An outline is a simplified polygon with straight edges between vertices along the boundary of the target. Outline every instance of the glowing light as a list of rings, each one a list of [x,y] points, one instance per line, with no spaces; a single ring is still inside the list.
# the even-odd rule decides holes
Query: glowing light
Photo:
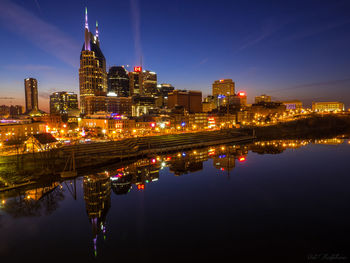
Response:
[[[155,123],[151,123],[151,127],[153,128],[157,125]]]
[[[187,124],[184,122],[182,122],[181,125],[183,127]]]
[[[246,93],[241,91],[242,92],[240,92],[237,94],[241,97],[246,96]]]
[[[145,189],[145,185],[143,184],[139,184],[138,186],[137,184],[137,189],[140,190],[144,190]]]
[[[136,67],[134,67],[134,72],[141,72],[142,71],[142,67],[138,66]]]
[[[136,133],[136,129],[135,130],[134,128],[133,133]]]
[[[165,123],[161,123],[160,126],[161,128],[165,128]]]
[[[243,162],[247,159],[243,156],[239,157],[239,162]]]
[[[153,164],[156,163],[156,159],[153,158],[151,161]]]

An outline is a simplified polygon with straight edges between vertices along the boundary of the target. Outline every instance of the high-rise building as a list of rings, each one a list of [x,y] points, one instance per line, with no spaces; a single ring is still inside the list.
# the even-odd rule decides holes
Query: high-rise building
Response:
[[[168,107],[170,108],[174,108],[177,106],[181,106],[189,112],[191,113],[195,113],[202,112],[202,92],[198,91],[175,90],[174,90],[172,93],[169,93],[168,98]]]
[[[64,91],[60,92],[56,92],[51,95],[50,96],[50,113],[53,114],[68,114],[68,111],[74,109],[78,109],[78,100],[77,95],[72,92],[67,92]]]
[[[142,72],[142,68],[140,67],[134,67],[134,71],[133,72],[129,72],[129,79],[130,95],[143,95],[143,83]]]
[[[145,95],[150,96],[155,96],[158,94],[157,83],[157,74],[154,72],[149,71],[147,70],[148,71],[143,71],[142,77],[143,85],[143,90]]]
[[[133,72],[129,72],[129,77],[130,93],[131,95],[150,96],[154,96],[158,95],[157,82],[157,73],[146,70],[142,70],[142,68],[140,67],[134,67],[134,71]]]
[[[94,109],[96,107],[88,107],[86,106],[88,98],[90,102],[95,100],[89,97],[98,97],[100,96],[105,97],[107,93],[107,82],[106,61],[104,56],[100,48],[99,33],[98,29],[98,25],[96,22],[96,33],[94,36],[89,30],[87,10],[86,8],[85,13],[85,39],[83,47],[81,52],[80,59],[79,77],[80,97],[81,110],[83,114],[92,114],[95,112],[90,112],[90,109]]]
[[[235,95],[235,83],[231,80],[233,79],[224,79],[220,80],[216,80],[212,85],[212,95],[216,97],[220,95],[227,96],[231,96]]]
[[[121,66],[114,66],[109,69],[108,76],[108,95],[111,94],[115,96],[123,97],[127,97],[130,96],[129,78],[127,70],[123,67]]]
[[[38,105],[38,84],[36,79],[32,78],[27,78],[24,80],[25,88],[25,93],[26,113],[28,113],[32,111],[37,111],[39,110]]]

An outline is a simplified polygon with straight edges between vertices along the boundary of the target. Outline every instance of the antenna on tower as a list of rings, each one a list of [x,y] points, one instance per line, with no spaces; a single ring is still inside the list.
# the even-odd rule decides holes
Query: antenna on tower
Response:
[[[89,28],[88,23],[88,14],[87,7],[85,7],[85,28],[88,29]]]
[[[96,21],[96,38],[100,37],[99,36],[98,25],[98,21]]]

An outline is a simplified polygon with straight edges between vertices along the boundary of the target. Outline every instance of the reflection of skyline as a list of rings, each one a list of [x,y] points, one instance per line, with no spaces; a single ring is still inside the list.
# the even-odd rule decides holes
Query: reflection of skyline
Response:
[[[111,205],[111,201],[110,197],[111,191],[111,186],[110,179],[108,173],[98,173],[91,175],[85,176],[83,182],[84,196],[86,211],[92,226],[93,239],[94,251],[95,257],[97,254],[97,241],[98,235],[102,232],[105,240],[106,230],[106,225],[105,223],[107,214]]]

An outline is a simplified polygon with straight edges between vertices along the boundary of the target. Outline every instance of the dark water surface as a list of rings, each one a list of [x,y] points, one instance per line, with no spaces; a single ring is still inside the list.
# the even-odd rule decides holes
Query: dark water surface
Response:
[[[98,171],[92,171],[74,180],[48,182],[44,185],[28,187],[0,193],[0,262],[92,262],[96,261],[111,262],[123,261],[128,262],[204,262],[209,259],[213,262],[268,262],[275,260],[282,262],[348,262],[350,254],[350,178],[350,144],[346,141],[333,140],[314,143],[307,141],[283,141],[263,142],[247,145],[229,145],[149,157],[124,166],[108,167]]]

